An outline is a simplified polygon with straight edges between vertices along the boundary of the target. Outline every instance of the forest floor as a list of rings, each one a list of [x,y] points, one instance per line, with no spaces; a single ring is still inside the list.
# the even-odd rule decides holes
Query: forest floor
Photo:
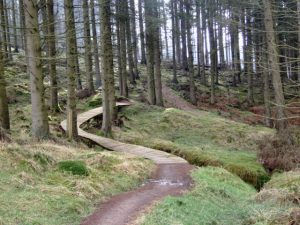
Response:
[[[192,164],[200,167],[191,174],[195,184],[192,191],[180,197],[170,197],[152,206],[135,224],[155,225],[178,224],[188,225],[203,224],[235,224],[296,224],[299,216],[300,171],[270,174],[266,171],[257,159],[258,142],[265,136],[273,135],[275,131],[262,125],[262,101],[259,97],[255,99],[259,108],[251,110],[245,103],[246,87],[242,86],[230,89],[229,98],[227,89],[222,83],[217,88],[218,105],[212,107],[209,103],[209,88],[196,81],[198,102],[197,108],[188,102],[186,84],[187,79],[183,71],[179,75],[180,85],[174,85],[170,82],[171,70],[163,68],[165,104],[166,108],[161,108],[145,104],[145,67],[140,67],[142,80],[136,87],[130,87],[131,94],[130,98],[135,99],[137,103],[120,111],[118,125],[114,129],[114,139],[170,152],[184,158]],[[49,116],[53,141],[30,144],[30,95],[26,71],[21,55],[18,63],[5,68],[6,72],[12,122],[11,143],[6,143],[0,146],[1,171],[0,182],[0,224],[79,224],[82,218],[94,211],[97,205],[113,195],[136,188],[150,175],[154,168],[153,163],[130,155],[104,151],[101,147],[87,148],[84,144],[66,143],[59,127],[59,122],[65,118],[66,88],[62,85],[59,90],[59,96],[62,112]],[[100,93],[78,101],[78,112],[83,112],[101,105]],[[95,121],[84,126],[85,129],[101,135]],[[58,66],[58,73],[60,78],[59,83],[63,85],[65,81],[63,66]],[[80,175],[69,169],[69,163],[79,165]],[[45,78],[46,96],[49,95],[49,81]],[[297,98],[287,100],[292,104],[297,104]],[[260,88],[255,88],[256,96],[260,96]]]

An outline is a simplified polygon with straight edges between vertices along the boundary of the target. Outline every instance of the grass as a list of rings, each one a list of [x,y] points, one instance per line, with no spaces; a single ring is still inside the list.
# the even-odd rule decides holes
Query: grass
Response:
[[[275,203],[271,201],[260,202],[256,200],[256,190],[251,186],[245,183],[238,177],[221,168],[211,167],[196,169],[192,175],[195,182],[195,187],[191,192],[187,193],[180,197],[169,197],[157,205],[153,211],[144,218],[143,225],[194,225],[198,224],[205,225],[226,225],[230,224],[241,225],[248,225],[252,224],[261,225],[271,225],[287,224],[291,221],[288,215],[291,207],[296,207],[292,203],[282,204]]]
[[[0,224],[12,225],[17,224],[41,224],[46,225],[61,224],[79,224],[82,218],[91,213],[95,208],[96,204],[111,196],[131,189],[139,185],[142,181],[148,177],[154,166],[148,161],[137,158],[133,158],[123,154],[113,153],[109,153],[100,149],[92,150],[88,150],[81,147],[77,147],[49,142],[44,143],[24,144],[23,145],[2,143],[0,145]]]
[[[270,178],[262,166],[257,162],[256,153],[257,146],[255,142],[264,136],[273,133],[272,130],[259,126],[251,126],[225,119],[213,113],[203,112],[187,112],[175,109],[164,109],[138,103],[125,109],[121,112],[126,119],[123,128],[114,130],[114,137],[119,140],[146,146],[176,154],[186,159],[191,163],[200,166],[220,166],[237,175],[247,182],[259,188]]]

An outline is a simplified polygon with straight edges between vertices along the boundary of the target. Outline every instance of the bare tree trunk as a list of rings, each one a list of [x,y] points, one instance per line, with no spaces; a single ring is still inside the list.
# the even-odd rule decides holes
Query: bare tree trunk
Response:
[[[188,69],[187,51],[187,45],[186,22],[186,14],[184,5],[182,1],[184,0],[180,1],[180,6],[181,24],[181,34],[182,56],[182,68],[186,70]]]
[[[14,52],[17,53],[19,52],[18,40],[17,31],[16,16],[16,12],[15,1],[12,1],[12,11],[13,9],[12,16],[13,29],[14,45]]]
[[[155,91],[156,105],[163,107],[164,103],[163,102],[162,85],[161,76],[161,55],[160,46],[159,31],[160,31],[158,22],[155,25],[154,44],[154,65],[155,63],[154,71]],[[155,17],[158,18],[159,18],[158,7],[158,0],[154,0],[154,9]]]
[[[209,10],[208,27],[209,31],[210,45],[210,51],[211,69],[211,95],[210,102],[211,104],[215,104],[215,88],[216,64],[216,56],[217,52],[215,40],[215,35],[213,23],[214,15],[214,9],[215,8],[211,7],[207,10]]]
[[[264,63],[263,66],[263,72],[264,90],[264,96],[265,114],[265,125],[268,127],[273,127],[272,114],[271,107],[271,103],[270,86],[269,88],[270,82],[270,77],[268,68],[267,55],[266,53],[262,53],[263,57],[262,62]]]
[[[223,37],[223,27],[222,22],[221,20],[218,24],[218,32],[219,44],[220,60],[220,64],[222,68],[224,67],[225,63],[224,54],[225,56],[224,52]],[[220,18],[223,18],[224,17],[223,13],[223,9],[222,6],[219,6],[219,12]]]
[[[154,47],[155,38],[154,36],[155,32],[154,11],[154,2],[151,0],[145,0],[145,11],[146,31],[146,40],[147,60],[147,72],[148,78],[147,76],[148,90],[148,98],[149,102],[151,105],[155,105],[156,103],[155,85],[154,76],[154,51],[155,45]]]
[[[174,3],[174,8],[175,24],[176,31],[175,33],[176,47],[176,51],[177,63],[181,64],[182,59],[181,55],[180,38],[180,34],[179,19],[178,6],[177,2],[179,1],[175,0]]]
[[[165,3],[166,2],[162,1],[163,15],[163,25],[164,31],[165,43],[166,59],[168,60],[170,59],[169,52],[168,36],[167,29],[167,19],[168,21],[165,7]]]
[[[6,24],[5,9],[4,0],[0,0],[0,9],[1,25],[3,34],[2,36],[3,42],[3,46],[4,54],[3,56],[5,62],[8,58],[8,47],[7,43],[8,43],[6,32],[7,31]]]
[[[252,27],[251,23],[250,12],[245,9],[244,10],[244,16],[243,20],[244,24],[244,28],[243,31],[244,35],[243,40],[244,38],[244,62],[245,60],[244,67],[245,72],[247,75],[248,91],[247,95],[247,99],[249,104],[252,105],[254,104],[253,85],[253,66],[252,47],[253,46],[252,39]]]
[[[138,52],[137,39],[136,22],[136,17],[135,2],[134,0],[130,0],[130,14],[131,28],[132,32],[131,30],[132,45],[133,57],[134,66],[133,70],[134,70],[135,79],[139,79],[138,64]]]
[[[19,20],[20,24],[21,34],[21,40],[22,48],[24,51],[26,47],[25,30],[25,19],[24,4],[23,0],[19,0],[19,9],[20,19],[19,17],[20,21]],[[0,0],[1,3],[2,0]]]
[[[276,40],[275,35],[274,24],[272,12],[272,6],[270,0],[263,0],[264,12],[264,20],[266,32],[266,38],[268,53],[268,58],[270,70],[272,74],[272,81],[274,89],[277,113],[277,123],[276,127],[279,132],[283,132],[287,126],[287,123],[284,109],[285,105],[285,101],[284,96],[282,83],[280,73],[279,58]]]
[[[76,38],[75,33],[76,31],[75,26],[74,11],[73,0],[64,0],[65,8],[66,33],[67,49],[67,66],[68,88],[68,92],[67,115],[67,135],[70,140],[77,139],[78,137],[77,123],[76,102],[75,85],[76,87],[76,57],[77,53]]]
[[[100,62],[99,59],[98,41],[98,39],[96,25],[95,10],[95,6],[94,1],[96,0],[90,0],[91,4],[90,3],[91,11],[91,16],[93,40],[93,51],[95,70],[95,75],[96,79],[95,84],[97,89],[98,88],[102,85],[101,82]]]
[[[37,0],[24,0],[26,32],[26,43],[27,45],[26,50],[26,54],[28,65],[28,69],[30,76],[31,93],[32,115],[32,134],[35,138],[39,139],[48,138],[49,134],[48,114],[45,106],[44,97],[44,89],[42,69],[41,52],[41,43],[39,34],[38,11],[38,5]]]
[[[0,129],[2,128],[6,130],[9,130],[10,128],[10,123],[9,112],[7,96],[6,91],[6,84],[4,76],[4,64],[3,51],[2,46],[3,48],[2,42],[2,38],[1,36],[0,43]],[[1,136],[1,130],[0,133],[0,141],[2,137]],[[1,31],[2,35],[4,34],[2,30]]]
[[[114,81],[113,58],[113,52],[111,36],[112,36],[111,27],[111,0],[99,0],[100,5],[101,19],[101,62],[103,74],[102,76],[103,92],[103,110],[102,129],[105,136],[110,136],[111,134],[112,127],[115,116],[115,96]]]
[[[143,0],[138,0],[138,4],[139,18],[140,37],[141,47],[141,64],[146,64],[146,58],[145,43],[145,39],[144,26],[143,17],[142,4]]]
[[[8,55],[8,58],[11,62],[13,59],[13,58],[11,46],[11,40],[10,36],[11,32],[10,32],[9,15],[9,8],[8,8],[6,0],[4,0],[4,6],[5,10],[4,11],[5,16],[6,32],[5,30],[7,38]]]
[[[198,69],[197,74],[202,80],[202,82],[206,80],[205,75],[205,65],[204,58],[203,40],[203,32],[201,26],[201,13],[200,2],[198,1],[196,1],[196,16],[197,34],[197,53]]]
[[[297,7],[298,23],[298,79],[300,82],[300,0],[297,0]]]
[[[188,65],[189,77],[190,95],[190,100],[192,104],[196,104],[197,102],[195,94],[195,90],[194,73],[194,60],[193,55],[192,36],[191,30],[192,28],[191,19],[192,16],[190,15],[191,11],[191,1],[189,0],[185,0],[186,12],[187,35],[188,54]]]
[[[59,110],[58,105],[58,87],[56,69],[56,48],[55,27],[54,8],[54,4],[53,0],[47,0],[46,5],[47,3],[47,14],[48,18],[47,27],[47,35],[48,35],[47,39],[49,62],[49,73],[50,79],[51,97],[51,101],[50,105],[52,112],[56,112]]]
[[[171,0],[171,11],[172,29],[172,50],[173,68],[173,77],[172,82],[176,84],[178,83],[177,74],[177,70],[176,53],[176,35],[175,18],[175,10],[174,12],[175,2],[177,0]]]
[[[135,78],[134,68],[133,53],[133,46],[131,38],[131,28],[129,12],[128,5],[128,0],[122,0],[124,1],[125,13],[125,17],[124,17],[126,24],[126,35],[127,53],[128,61],[129,73],[129,77],[131,85],[136,83]]]
[[[92,61],[91,42],[90,26],[89,15],[89,11],[88,0],[83,0],[82,5],[83,10],[84,26],[84,38],[85,58],[85,65],[87,80],[87,85],[88,89],[92,94],[94,91],[93,76]]]
[[[117,18],[119,26],[120,46],[120,70],[121,74],[119,88],[120,86],[120,95],[123,96],[128,97],[128,93],[127,76],[127,62],[126,47],[127,49],[126,42],[126,14],[125,5],[127,2],[120,0],[118,0],[117,3],[118,10],[118,14]]]

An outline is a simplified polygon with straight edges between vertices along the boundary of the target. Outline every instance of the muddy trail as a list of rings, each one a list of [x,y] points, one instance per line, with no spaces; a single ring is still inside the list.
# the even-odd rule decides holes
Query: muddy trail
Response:
[[[146,208],[150,206],[156,201],[160,200],[165,197],[170,195],[173,196],[179,195],[191,187],[191,180],[189,174],[192,166],[188,164],[162,164],[157,166],[157,168],[151,179],[141,187],[133,191],[117,195],[101,205],[93,214],[85,219],[81,224],[84,225],[119,225],[132,224]]]
[[[165,152],[137,145],[123,143],[115,140],[95,135],[87,132],[81,129],[81,125],[102,113],[102,107],[101,107],[79,114],[77,120],[78,133],[80,137],[87,139],[109,150],[122,152],[135,155],[141,157],[151,160],[156,164],[156,169],[149,180],[145,182],[142,186],[133,191],[120,194],[109,199],[105,202],[100,204],[95,212],[86,218],[80,223],[83,225],[127,225],[135,223],[136,219],[148,208],[153,205],[156,201],[161,200],[167,196],[174,196],[179,195],[191,188],[192,184],[190,173],[193,168],[193,166],[187,163],[184,159]],[[129,102],[117,102],[118,107],[131,105]],[[67,122],[65,120],[61,122],[61,126],[65,131],[67,128]],[[185,103],[176,97],[173,104],[180,102]],[[183,105],[190,110],[195,109],[188,105]]]

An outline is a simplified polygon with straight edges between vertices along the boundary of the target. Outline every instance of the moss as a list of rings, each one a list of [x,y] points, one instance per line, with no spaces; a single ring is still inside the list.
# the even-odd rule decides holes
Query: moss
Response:
[[[274,133],[271,129],[258,126],[257,127],[244,124],[225,119],[215,114],[201,111],[197,112],[188,112],[172,108],[166,109],[140,104],[136,104],[126,108],[122,112],[127,120],[125,120],[123,128],[115,131],[114,136],[121,141],[133,143],[172,153],[182,157],[192,164],[199,166],[217,166],[225,168],[229,171],[239,176],[245,181],[253,185],[257,188],[261,188],[264,183],[269,180],[269,176],[263,167],[258,163],[256,154],[257,146],[256,141],[262,137]]]
[[[58,163],[59,170],[72,173],[74,175],[88,176],[89,174],[88,168],[87,168],[86,164],[82,161],[62,161]]]
[[[98,94],[94,96],[90,99],[92,100],[89,100],[87,104],[88,104],[88,106],[92,108],[95,107],[100,107],[102,104],[102,99],[100,95]]]

